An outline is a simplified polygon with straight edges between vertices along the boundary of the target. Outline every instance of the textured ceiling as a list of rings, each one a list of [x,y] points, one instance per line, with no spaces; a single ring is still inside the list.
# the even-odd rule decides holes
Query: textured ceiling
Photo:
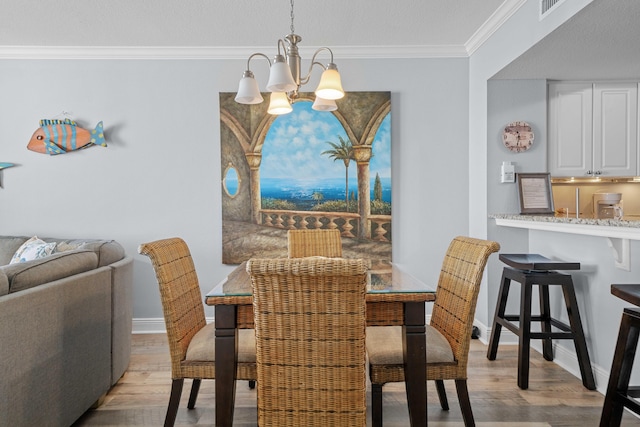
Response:
[[[220,46],[271,46],[281,37],[290,32],[290,2],[285,0],[126,0],[5,0],[0,15],[0,46],[182,46],[197,47]],[[514,3],[512,0],[298,0],[294,3],[294,21],[296,33],[302,36],[304,44],[310,46],[431,46],[464,45],[503,3]]]
[[[494,78],[507,79],[521,79],[582,80],[640,80],[640,26],[638,22],[640,15],[640,0],[595,0],[568,21],[546,37],[497,74]]]

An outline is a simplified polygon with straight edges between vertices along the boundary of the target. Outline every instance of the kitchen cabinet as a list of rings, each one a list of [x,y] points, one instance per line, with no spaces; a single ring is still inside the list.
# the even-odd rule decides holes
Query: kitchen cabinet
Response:
[[[548,168],[552,176],[572,176],[576,177],[593,176],[638,176],[638,83],[603,83],[555,82],[549,84],[548,113]]]

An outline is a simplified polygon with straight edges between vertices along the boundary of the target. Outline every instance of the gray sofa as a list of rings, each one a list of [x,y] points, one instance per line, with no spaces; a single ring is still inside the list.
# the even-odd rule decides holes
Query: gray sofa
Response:
[[[59,251],[43,258],[14,264],[8,264],[15,251],[30,237],[0,236],[0,426],[69,426],[103,397],[127,369],[130,358],[131,344],[133,259],[126,256],[121,245],[114,241],[102,240],[70,240],[43,238],[44,242],[58,242],[56,247]]]

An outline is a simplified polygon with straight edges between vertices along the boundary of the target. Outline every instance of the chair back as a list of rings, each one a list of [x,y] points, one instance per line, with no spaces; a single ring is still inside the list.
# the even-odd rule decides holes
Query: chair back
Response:
[[[430,324],[447,338],[452,348],[454,357],[458,364],[466,366],[477,301],[484,269],[490,254],[498,251],[501,246],[496,242],[460,236],[453,239],[445,255],[441,269]]]
[[[367,264],[361,259],[314,258],[288,259],[251,259],[246,266],[252,282],[256,338],[258,426],[366,426],[365,299],[367,276]]]
[[[172,373],[180,372],[180,362],[185,359],[187,349],[194,335],[206,325],[203,301],[195,268],[190,252],[186,243],[181,238],[169,238],[139,245],[138,252],[149,257],[155,271],[159,287],[171,357]]]
[[[298,258],[314,256],[335,257],[342,257],[342,245],[340,233],[339,229],[299,229],[297,230],[288,230],[288,258]]]

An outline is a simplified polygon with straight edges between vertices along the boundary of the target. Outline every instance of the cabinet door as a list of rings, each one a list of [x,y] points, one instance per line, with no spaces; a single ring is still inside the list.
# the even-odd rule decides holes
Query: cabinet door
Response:
[[[595,174],[605,176],[632,176],[637,174],[637,95],[638,87],[637,83],[631,84],[622,83],[618,84],[610,84],[594,84],[593,93],[594,97],[593,104],[593,165]]]
[[[578,177],[587,176],[588,171],[592,170],[593,161],[592,152],[592,83],[550,83],[549,87],[548,100],[549,109],[548,126],[549,137],[548,146],[548,169],[552,176],[574,176]]]

